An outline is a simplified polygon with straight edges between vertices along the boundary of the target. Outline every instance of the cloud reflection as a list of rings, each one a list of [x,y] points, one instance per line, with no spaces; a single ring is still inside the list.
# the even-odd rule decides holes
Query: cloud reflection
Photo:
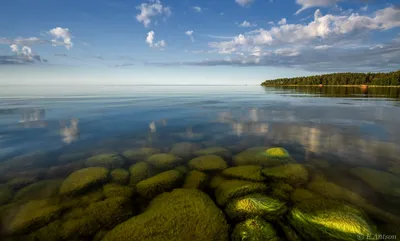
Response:
[[[78,119],[72,119],[70,122],[70,126],[66,126],[64,123],[60,123],[61,127],[61,131],[60,132],[61,138],[64,143],[69,144],[75,141],[79,138],[79,132],[80,134],[79,127],[79,123]]]

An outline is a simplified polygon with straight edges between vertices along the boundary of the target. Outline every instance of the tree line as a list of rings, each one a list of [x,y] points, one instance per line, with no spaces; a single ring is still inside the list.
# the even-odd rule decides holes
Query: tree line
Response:
[[[319,75],[302,77],[288,78],[283,78],[272,80],[267,80],[262,83],[262,85],[321,85],[366,85],[389,86],[396,86],[400,85],[400,70],[396,71],[387,73],[338,73]]]

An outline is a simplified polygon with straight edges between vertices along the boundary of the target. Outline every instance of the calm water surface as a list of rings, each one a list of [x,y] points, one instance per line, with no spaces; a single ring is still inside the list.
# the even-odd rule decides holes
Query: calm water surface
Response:
[[[67,177],[70,171],[60,172],[54,176],[45,171],[55,167],[67,165],[60,156],[75,153],[84,153],[88,156],[103,153],[121,153],[126,150],[144,147],[152,147],[168,153],[176,143],[185,142],[195,143],[198,148],[215,147],[226,147],[233,156],[248,148],[260,146],[285,148],[297,162],[320,168],[314,160],[327,160],[332,167],[319,169],[330,181],[360,195],[378,208],[394,215],[399,215],[400,179],[387,182],[397,194],[392,196],[389,191],[382,193],[364,180],[346,171],[356,167],[364,167],[384,172],[399,179],[400,159],[400,115],[399,88],[380,88],[365,90],[354,88],[268,88],[257,86],[90,86],[75,87],[67,86],[52,87],[16,86],[3,86],[0,90],[0,176],[0,183],[7,183],[14,178],[23,177],[32,170],[32,176],[36,181]],[[12,189],[13,195],[26,185],[22,184]],[[386,227],[378,217],[377,226]],[[91,241],[92,234],[85,238]],[[68,160],[72,163],[82,160]],[[389,227],[394,222],[388,221]]]

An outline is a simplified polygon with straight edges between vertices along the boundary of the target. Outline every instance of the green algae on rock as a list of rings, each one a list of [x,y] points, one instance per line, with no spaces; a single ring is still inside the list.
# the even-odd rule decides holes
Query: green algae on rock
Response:
[[[254,147],[245,150],[233,157],[233,162],[235,166],[250,165],[260,165],[264,167],[267,167],[281,165],[287,163],[288,163],[289,159],[287,158],[278,158],[270,156],[266,153],[266,148],[264,147]]]
[[[97,232],[94,236],[92,240],[93,241],[101,241],[104,237],[109,231],[110,230],[101,230]]]
[[[265,153],[268,157],[272,158],[281,159],[288,159],[290,156],[288,152],[288,151],[283,148],[279,147],[274,147],[276,148],[270,148],[265,151]]]
[[[123,166],[125,162],[123,158],[117,154],[113,153],[109,153],[111,154],[101,154],[93,156],[87,159],[85,163],[87,167],[104,167],[110,169],[118,168]]]
[[[318,198],[321,198],[321,196],[309,190],[302,188],[296,188],[291,194],[291,201],[295,203],[301,202],[307,200]]]
[[[160,152],[160,150],[155,148],[141,148],[137,149],[129,150],[123,152],[122,154],[125,158],[131,162],[137,162],[144,161],[149,157]]]
[[[288,225],[281,221],[279,221],[277,222],[280,228],[283,232],[287,240],[288,241],[300,241],[302,240],[292,227],[289,225]]]
[[[227,203],[225,210],[225,213],[230,219],[235,220],[244,220],[249,218],[253,218],[259,216],[267,220],[275,220],[286,212],[287,208],[284,202],[278,200],[261,194],[252,194],[233,199]]]
[[[183,174],[187,174],[189,171],[188,167],[184,166],[185,165],[181,165],[175,168],[175,170],[177,170],[179,172]]]
[[[103,186],[103,192],[104,196],[108,198],[115,197],[123,197],[130,198],[132,197],[134,193],[134,189],[132,187],[124,186],[112,183],[111,184],[107,184]]]
[[[29,177],[25,178],[17,177],[19,178],[15,178],[7,182],[7,184],[11,189],[16,190],[20,189],[31,184],[36,182],[38,180],[35,178]]]
[[[227,164],[222,157],[215,155],[203,155],[205,156],[200,156],[193,159],[189,161],[189,167],[200,171],[218,171],[227,168]]]
[[[235,178],[239,179],[252,181],[261,182],[265,180],[265,177],[261,175],[262,166],[258,165],[246,165],[244,166],[231,167],[222,171],[222,175],[223,175],[230,178]]]
[[[129,181],[129,177],[130,173],[125,169],[119,168],[112,170],[110,174],[111,180],[111,182],[116,183],[123,185],[127,184]]]
[[[85,191],[91,187],[104,182],[107,181],[109,170],[103,167],[90,167],[75,171],[66,178],[61,185],[60,190],[60,194],[65,195],[75,195]]]
[[[183,241],[191,240],[202,241],[224,241],[228,240],[228,233],[229,227],[221,210],[216,206],[208,195],[196,189],[176,189],[171,192],[162,194],[153,199],[144,213],[133,217],[117,226],[105,235],[102,241],[135,241],[139,240],[144,241],[166,240]]]
[[[9,186],[4,184],[0,184],[0,205],[6,204],[6,203],[12,199],[12,191],[9,187]]]
[[[209,184],[209,186],[211,189],[215,189],[223,182],[227,180],[226,178],[219,174],[218,174],[214,176],[211,180]]]
[[[286,201],[290,199],[290,195],[291,193],[294,189],[292,186],[286,183],[282,182],[277,182],[279,183],[275,183],[271,184],[271,188],[272,190],[269,195],[275,198]]]
[[[251,241],[280,241],[275,230],[271,224],[265,221],[259,217],[254,217],[256,218],[249,219],[237,224],[233,230],[231,237],[231,241],[244,241],[242,240]]]
[[[183,188],[187,188],[202,189],[205,187],[208,180],[208,175],[202,172],[195,170],[188,172],[183,185]]]
[[[400,178],[393,174],[387,172],[375,170],[373,169],[361,167],[357,167],[350,170],[351,174],[360,179],[376,191],[383,194],[396,197],[400,197]]]
[[[153,175],[153,171],[150,165],[151,164],[149,164],[145,162],[140,162],[133,165],[129,168],[130,176],[129,184],[132,186],[134,186],[141,181],[150,177]]]
[[[30,185],[23,188],[18,191],[15,195],[14,200],[21,200],[25,201],[30,200],[44,199],[57,195],[60,186],[63,181],[63,180],[56,179],[54,180],[43,180]]]
[[[298,231],[301,236],[307,240],[343,240],[354,241],[359,240],[360,237],[364,237],[375,233],[375,227],[369,223],[363,211],[355,207],[339,201],[320,199],[310,199],[295,205],[290,212],[289,216],[289,220],[292,226]]]
[[[190,142],[180,142],[182,143],[178,143],[174,144],[170,152],[171,154],[184,158],[190,157],[194,154],[193,153],[201,149],[201,147],[199,144]]]
[[[167,153],[160,153],[150,156],[147,160],[147,162],[159,169],[161,169],[166,170],[171,169],[177,166],[181,163],[183,159],[173,154]]]
[[[285,165],[268,168],[266,168],[262,170],[262,174],[268,178],[269,179],[276,181],[283,181],[295,186],[303,184],[307,182],[308,180],[308,171],[306,167],[304,165],[300,164],[285,164]]]
[[[222,157],[223,158],[229,158],[233,155],[232,154],[228,149],[221,147],[210,147],[208,148],[201,149],[197,151],[196,150],[193,154],[196,156],[211,155],[217,155]]]
[[[175,188],[178,187],[182,179],[183,175],[179,172],[175,170],[169,170],[171,171],[166,171],[152,177],[139,182],[136,186],[137,191],[142,197],[149,198],[149,199],[154,197],[159,194],[165,192],[170,191]]]
[[[35,231],[28,236],[26,240],[39,241],[58,241],[62,239],[61,236],[61,231],[62,223],[60,220],[56,220],[39,229]]]
[[[225,181],[224,181],[216,188],[215,193],[216,200],[218,205],[221,206],[225,206],[225,205],[230,199],[247,195],[248,194],[257,193],[261,193],[266,192],[267,188],[266,184],[262,183],[258,183],[249,181],[241,180],[227,180]]]

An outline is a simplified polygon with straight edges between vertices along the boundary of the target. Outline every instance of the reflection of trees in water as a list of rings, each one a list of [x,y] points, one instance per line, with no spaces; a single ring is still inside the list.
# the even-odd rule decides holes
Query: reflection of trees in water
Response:
[[[43,127],[47,126],[47,123],[44,121],[46,114],[44,109],[36,108],[32,108],[34,109],[23,109],[21,113],[20,121],[19,121],[23,127],[27,128],[38,127]]]
[[[72,119],[69,126],[62,122],[60,123],[61,129],[60,134],[63,142],[67,144],[69,144],[75,141],[79,138],[79,132],[80,134],[79,127],[79,123],[78,119]]]

